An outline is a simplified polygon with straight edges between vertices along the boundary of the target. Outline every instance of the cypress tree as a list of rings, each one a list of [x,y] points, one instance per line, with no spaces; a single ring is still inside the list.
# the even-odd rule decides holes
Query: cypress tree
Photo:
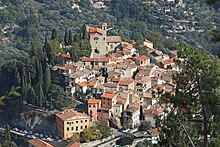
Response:
[[[51,75],[50,68],[48,64],[46,64],[45,75],[45,79],[44,82],[45,80],[44,88],[45,86],[44,91],[46,94],[49,90],[51,83]]]
[[[36,94],[34,89],[30,84],[29,86],[28,95],[30,98],[30,99],[29,103],[36,104],[37,103],[37,99]]]
[[[31,85],[32,83],[30,72],[28,72],[28,73],[27,77],[28,75],[27,79],[27,83]]]
[[[50,96],[50,110],[54,109],[53,108],[52,100],[52,96]]]
[[[85,23],[82,27],[82,39],[88,39],[88,32],[86,28],[86,27]]]
[[[69,39],[69,33],[67,29],[65,31],[64,41],[64,45],[68,45]]]
[[[38,86],[38,91],[39,89],[38,94],[39,106],[42,107],[44,103],[44,95],[42,85],[42,83],[39,83]]]
[[[68,45],[72,45],[73,41],[73,35],[71,30],[69,30],[69,34]]]
[[[20,86],[21,84],[21,78],[17,68],[15,70],[15,75],[14,84],[15,88],[16,86]]]
[[[58,33],[57,29],[54,28],[52,31],[52,34],[51,39],[54,40],[58,40]]]
[[[39,71],[38,75],[39,79],[39,83],[41,83],[42,85],[43,79],[43,72],[41,62],[39,65]]]

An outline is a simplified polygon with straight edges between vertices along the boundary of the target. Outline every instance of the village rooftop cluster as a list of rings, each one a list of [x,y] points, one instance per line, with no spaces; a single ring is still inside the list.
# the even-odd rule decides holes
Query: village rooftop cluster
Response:
[[[103,22],[101,28],[87,27],[89,34],[92,52],[90,57],[82,57],[75,63],[70,60],[70,56],[68,53],[64,54],[58,54],[57,56],[62,57],[65,61],[65,65],[55,65],[52,70],[65,77],[66,91],[72,97],[79,95],[86,95],[87,108],[81,113],[72,109],[68,109],[56,114],[56,128],[57,135],[64,139],[70,138],[73,134],[82,132],[84,129],[89,127],[99,120],[111,126],[112,124],[118,128],[132,129],[137,127],[142,120],[149,121],[151,122],[152,127],[155,127],[155,116],[163,116],[164,111],[163,107],[159,102],[159,98],[161,94],[167,92],[171,94],[175,93],[176,84],[172,77],[173,72],[178,71],[178,66],[176,66],[175,61],[177,58],[177,51],[169,51],[165,53],[154,48],[154,46],[152,42],[146,39],[142,44],[148,48],[147,52],[147,56],[139,54],[138,50],[134,48],[133,43],[126,42],[119,36],[108,36],[107,32],[112,28],[108,28],[107,24]]]

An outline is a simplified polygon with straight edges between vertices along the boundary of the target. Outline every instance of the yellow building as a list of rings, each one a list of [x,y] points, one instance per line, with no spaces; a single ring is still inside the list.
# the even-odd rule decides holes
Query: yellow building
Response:
[[[82,132],[85,128],[88,128],[90,124],[89,120],[89,116],[85,114],[77,112],[72,109],[67,109],[61,112],[56,114],[56,129],[57,135],[64,139],[67,139],[71,137],[74,133],[78,133]]]

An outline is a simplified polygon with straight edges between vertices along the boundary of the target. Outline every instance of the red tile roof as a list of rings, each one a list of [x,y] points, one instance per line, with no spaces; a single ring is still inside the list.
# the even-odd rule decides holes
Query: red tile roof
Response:
[[[88,101],[88,104],[97,104],[101,102],[101,100],[97,99],[90,98]]]
[[[110,60],[110,58],[109,57],[97,58],[93,58],[83,57],[79,59],[84,62],[109,62]]]
[[[136,60],[141,61],[145,61],[149,59],[150,58],[144,55],[140,56],[137,56],[133,58]]]
[[[52,145],[38,138],[33,139],[29,140],[28,139],[29,144],[33,145],[35,147],[54,147]]]
[[[63,120],[64,121],[75,116],[84,116],[88,117],[86,114],[77,112],[78,111],[74,111],[73,109],[65,109],[65,110],[61,112],[56,114],[56,116]]]
[[[105,31],[99,28],[91,28],[89,32],[91,34],[97,33],[102,35],[104,32]]]
[[[117,83],[104,83],[103,85],[104,87],[108,87],[117,88]]]
[[[117,94],[107,93],[106,92],[100,97],[105,98],[110,98],[111,99],[115,97],[116,95]]]
[[[123,50],[123,54],[126,55],[132,54],[131,53],[131,51],[125,50]]]
[[[122,45],[123,48],[128,48],[126,49],[132,50],[133,49],[133,45],[126,42],[123,42]]]
[[[80,142],[72,142],[70,143],[65,147],[80,147]]]
[[[132,79],[120,79],[119,81],[119,85],[122,85],[126,86],[134,82],[134,80]]]
[[[144,110],[144,114],[148,114],[159,115],[163,113],[163,110],[161,109],[147,109],[149,110]]]
[[[175,62],[175,58],[172,58],[159,62],[163,65],[167,65]]]
[[[63,59],[64,58],[70,59],[71,57],[71,55],[69,54],[56,54],[56,57],[60,57],[60,55]]]
[[[88,85],[89,84],[86,80],[86,82],[78,82],[75,84],[81,87],[84,87]]]

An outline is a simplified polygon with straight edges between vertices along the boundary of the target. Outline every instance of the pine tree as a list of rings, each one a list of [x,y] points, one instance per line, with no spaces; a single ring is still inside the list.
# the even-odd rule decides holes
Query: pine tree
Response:
[[[82,27],[82,39],[88,39],[88,32],[86,28],[86,27],[85,23]]]
[[[72,45],[73,41],[73,35],[71,30],[69,30],[69,35],[68,44],[71,45]]]
[[[208,140],[208,135],[210,135],[210,139],[216,138],[220,132],[219,125],[219,121],[220,117],[219,113],[220,109],[219,105],[220,103],[219,89],[220,85],[220,81],[219,77],[220,73],[220,65],[219,60],[211,55],[206,51],[202,51],[199,49],[185,45],[183,44],[179,53],[180,58],[184,59],[184,61],[177,61],[178,66],[180,67],[181,71],[174,74],[174,79],[177,85],[176,88],[175,95],[171,95],[168,93],[161,97],[161,103],[166,103],[173,104],[173,110],[169,111],[164,111],[167,113],[163,120],[157,125],[160,127],[161,133],[160,139],[162,143],[161,146],[180,146],[185,143],[189,142],[188,136],[192,138],[194,142],[201,143],[199,146],[207,147],[209,143]],[[184,125],[189,135],[184,135],[180,135],[181,131],[181,124],[185,124]],[[197,139],[202,136],[203,141]],[[182,146],[192,146],[188,144]]]
[[[52,96],[50,96],[50,110],[53,110],[53,105],[52,100]]]
[[[15,69],[15,73],[14,86],[16,87],[21,85],[21,79],[20,75],[18,71],[18,68]]]
[[[57,29],[53,29],[52,32],[51,39],[54,40],[58,40],[58,33]]]
[[[46,64],[45,74],[45,78],[44,82],[45,80],[44,87],[45,87],[44,90],[45,93],[48,93],[51,83],[51,75],[50,68],[48,64]]]
[[[67,29],[65,29],[64,44],[64,45],[68,45],[69,43],[69,33]]]

